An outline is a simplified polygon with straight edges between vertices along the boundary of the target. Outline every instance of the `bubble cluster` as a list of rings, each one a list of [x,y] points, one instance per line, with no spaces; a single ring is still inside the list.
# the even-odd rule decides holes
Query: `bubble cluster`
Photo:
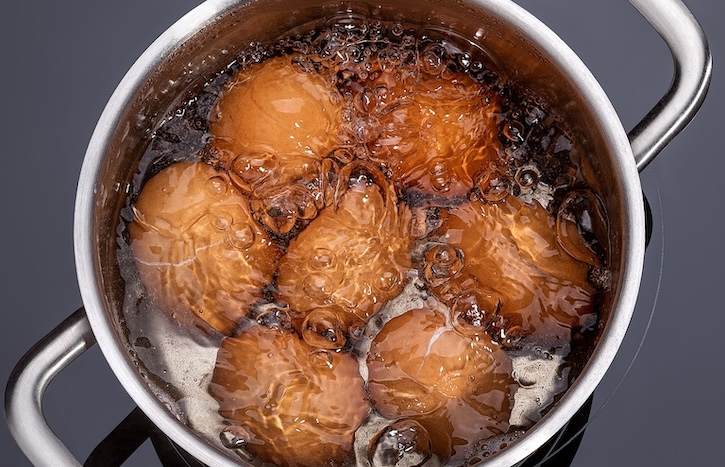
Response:
[[[505,173],[493,167],[485,171],[478,180],[475,189],[475,195],[484,201],[491,202],[496,202],[504,200],[512,191],[512,183]]]
[[[374,467],[421,467],[432,457],[432,448],[430,436],[425,428],[419,423],[413,420],[404,419],[391,423],[372,440],[368,454],[370,464]]]
[[[488,289],[482,288],[467,291],[456,297],[451,309],[456,329],[465,334],[479,336],[485,332],[489,328],[496,318],[502,305],[502,300],[498,293]]]
[[[434,245],[427,249],[425,253],[425,266],[423,274],[424,278],[432,287],[436,287],[446,282],[451,278],[456,276],[460,272],[463,267],[464,261],[464,255],[463,251],[450,245],[444,244]]]

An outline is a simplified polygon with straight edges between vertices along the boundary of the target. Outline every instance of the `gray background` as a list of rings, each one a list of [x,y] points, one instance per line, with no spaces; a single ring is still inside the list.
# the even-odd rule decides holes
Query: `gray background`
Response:
[[[724,76],[719,74],[718,65],[723,62],[725,2],[713,0],[685,0],[707,33],[715,59],[715,77],[708,97],[698,117],[642,175],[644,188],[655,209],[655,236],[648,251],[645,277],[637,312],[619,357],[595,395],[593,416],[574,466],[722,465],[722,422],[725,417],[725,368],[720,333],[725,331],[725,312],[723,308],[722,187],[725,171],[722,131]],[[162,31],[199,2],[194,0],[127,0],[119,2],[37,0],[3,5],[0,17],[1,82],[2,202],[2,324],[0,332],[0,382],[6,381],[14,364],[28,348],[81,304],[73,260],[72,219],[76,182],[86,145],[108,97],[131,64]],[[628,130],[655,104],[670,83],[672,64],[663,41],[625,0],[519,0],[522,5],[541,18],[578,53],[600,81]],[[47,398],[46,417],[70,448],[82,460],[93,448],[134,406],[106,364],[96,346],[53,380]],[[4,426],[0,423],[0,465],[29,465]],[[129,460],[128,465],[158,466],[148,442]],[[649,325],[649,331],[630,371],[626,374]],[[653,315],[653,305],[661,276],[661,288]]]

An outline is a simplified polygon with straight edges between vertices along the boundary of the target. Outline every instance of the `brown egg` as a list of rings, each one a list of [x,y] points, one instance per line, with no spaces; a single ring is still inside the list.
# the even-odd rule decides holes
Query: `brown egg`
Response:
[[[271,281],[280,251],[270,240],[268,234],[253,221],[246,198],[237,192],[226,175],[218,172],[208,165],[200,163],[177,163],[161,171],[147,182],[134,206],[135,219],[129,226],[130,242],[142,280],[151,296],[160,307],[188,325],[192,325],[195,315],[225,335],[231,333],[237,325],[238,320],[248,313],[250,305],[260,298],[260,290]]]
[[[336,89],[319,74],[294,66],[294,56],[275,57],[241,71],[231,79],[217,105],[217,113],[209,128],[213,137],[212,144],[235,184],[246,194],[251,195],[257,218],[276,233],[287,234],[299,220],[308,220],[315,216],[320,208],[320,193],[324,193],[324,175],[329,169],[320,162],[340,143],[338,135],[342,119],[342,109]]]
[[[276,298],[288,304],[294,312],[304,316],[322,308],[336,308],[345,331],[351,326],[360,326],[389,300],[400,293],[406,279],[406,270],[410,267],[409,238],[406,228],[406,210],[399,214],[394,192],[382,175],[371,165],[352,163],[342,171],[336,204],[325,208],[289,245],[288,252],[279,262]]]
[[[218,113],[210,128],[216,147],[237,154],[275,154],[283,156],[307,156],[318,159],[327,156],[337,143],[334,136],[341,121],[341,106],[335,102],[336,89],[319,74],[301,69],[293,64],[294,56],[270,58],[262,63],[241,71],[233,77],[225,89],[217,107]]]
[[[497,159],[500,145],[498,141],[500,104],[498,96],[471,78],[468,74],[458,72],[430,73],[421,67],[403,66],[398,68],[379,70],[369,74],[372,78],[363,81],[363,86],[355,92],[362,104],[355,106],[357,117],[350,124],[353,128],[347,131],[366,146],[371,160],[388,170],[400,189],[448,198],[465,196],[473,187],[474,182],[489,163]]]
[[[434,452],[444,460],[464,450],[456,447],[472,445],[476,441],[507,431],[514,386],[511,377],[512,366],[508,355],[485,334],[474,337],[461,334],[442,313],[428,309],[415,309],[389,321],[374,339],[367,359],[369,391],[372,404],[384,417],[392,419],[411,418],[423,425],[430,434]]]
[[[552,345],[568,343],[571,330],[592,323],[594,318],[593,299],[594,290],[587,280],[589,266],[566,253],[556,239],[556,219],[536,202],[530,205],[509,196],[499,203],[487,203],[476,200],[451,208],[443,225],[432,237],[441,242],[430,244],[425,254],[423,276],[436,294],[454,309],[468,314],[470,319],[479,319],[501,343],[512,343],[521,337],[533,335]]]
[[[292,333],[283,333],[260,326],[254,326],[244,331],[238,338],[226,338],[221,346],[209,391],[220,404],[220,413],[229,424],[222,436],[228,434],[244,443],[245,449],[261,460],[280,466],[316,467],[321,466],[343,466],[351,460],[355,431],[368,413],[369,407],[357,361],[348,354],[320,349],[308,345]]]

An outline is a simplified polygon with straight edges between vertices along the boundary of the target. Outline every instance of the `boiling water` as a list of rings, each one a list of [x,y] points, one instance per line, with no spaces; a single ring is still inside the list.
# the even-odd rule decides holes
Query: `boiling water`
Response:
[[[607,213],[574,164],[577,139],[540,99],[497,75],[485,50],[447,32],[398,23],[338,18],[267,45],[252,44],[204,87],[172,110],[153,136],[141,161],[122,219],[118,256],[126,286],[123,321],[141,373],[172,413],[222,450],[231,450],[248,462],[311,465],[472,465],[504,448],[535,423],[569,384],[571,342],[585,338],[596,323],[596,305],[608,287]],[[328,393],[325,406],[341,400],[355,422],[352,428],[312,407],[299,412],[338,427],[300,439],[303,454],[287,454],[253,445],[278,440],[291,453],[301,447],[280,440],[302,430],[270,425],[266,417],[273,411],[275,424],[286,423],[278,407],[251,417],[229,404],[254,404],[250,384],[292,394],[275,400],[293,405],[306,398],[306,386],[285,375],[301,371],[323,387],[332,379],[324,375],[338,367],[338,378],[360,378],[361,393]],[[436,390],[397,396],[400,379],[390,382],[379,372],[403,368],[412,361],[418,366],[409,384],[431,381]],[[351,446],[309,461],[310,441],[328,440],[324,447],[348,436]],[[393,327],[414,315],[423,329],[401,341]],[[269,355],[238,354],[265,345],[264,328],[275,335]],[[189,203],[170,210],[179,190],[187,190]],[[430,376],[427,362],[439,358],[442,374]],[[297,360],[297,345],[310,350],[309,358]],[[348,359],[355,361],[352,374],[342,373]],[[461,344],[463,355],[444,355]],[[440,441],[440,428],[455,440]],[[257,265],[255,271],[239,270],[239,265]],[[247,382],[234,380],[242,368]],[[248,390],[247,403],[236,399]],[[473,433],[460,423],[477,425]]]

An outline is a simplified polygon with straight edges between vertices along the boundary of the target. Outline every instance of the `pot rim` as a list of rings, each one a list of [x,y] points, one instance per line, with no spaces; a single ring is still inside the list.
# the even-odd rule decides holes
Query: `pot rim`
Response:
[[[534,16],[510,0],[470,0],[514,27],[525,37],[546,52],[555,66],[566,71],[576,89],[593,110],[593,115],[604,132],[602,136],[615,156],[612,168],[619,172],[623,199],[623,231],[628,234],[622,243],[622,277],[610,321],[590,359],[576,381],[570,387],[560,401],[515,444],[487,460],[485,466],[512,466],[528,457],[564,426],[592,394],[611,364],[621,344],[635,308],[644,262],[645,240],[645,220],[640,181],[630,143],[614,108],[598,82],[581,60],[558,36]],[[209,444],[170,413],[139,377],[104,310],[104,303],[95,247],[97,241],[94,237],[94,211],[98,190],[99,177],[108,144],[127,104],[159,64],[171,55],[183,43],[217,18],[232,10],[245,0],[208,0],[192,10],[170,27],[140,56],[121,81],[106,106],[91,137],[79,177],[74,216],[75,261],[82,299],[95,337],[108,363],[126,391],[146,415],[169,437],[201,462],[210,466],[239,465],[229,457]]]

